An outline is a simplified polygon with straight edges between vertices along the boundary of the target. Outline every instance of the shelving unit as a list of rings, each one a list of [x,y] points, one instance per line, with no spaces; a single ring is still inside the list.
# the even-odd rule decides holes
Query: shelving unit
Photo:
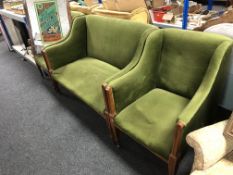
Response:
[[[8,10],[2,9],[0,9],[0,15],[3,15],[14,20],[24,23],[26,23],[25,19],[25,15],[23,15],[15,14],[15,13]]]
[[[192,30],[196,27],[199,27],[197,26],[196,26],[188,24],[188,16],[189,4],[189,0],[184,0],[183,17],[182,23],[180,24],[176,24],[168,23],[158,22],[154,20],[154,16],[152,11],[150,9],[150,15],[152,19],[152,24],[157,26],[161,28],[174,28],[188,30]],[[212,2],[213,4],[212,0],[208,0],[208,5],[207,9],[210,10],[212,9]]]
[[[32,54],[30,50],[29,51],[25,50],[24,45],[14,45],[12,46],[15,51],[19,54],[23,56],[27,61],[29,61],[35,65],[36,65],[35,61]]]
[[[154,20],[154,16],[152,10],[149,10],[150,15],[152,20],[152,24],[158,27],[163,28],[171,28],[182,29],[182,23],[178,24],[166,23],[162,22],[158,22]],[[188,30],[193,30],[196,26],[189,25],[185,28]]]
[[[22,15],[16,14],[8,10],[2,9],[0,9],[0,13],[1,19],[0,17],[1,23],[1,29],[3,30],[4,36],[5,39],[9,48],[9,50],[13,50],[15,51],[23,57],[24,59],[28,61],[34,65],[36,65],[33,56],[28,49],[27,51],[26,48],[26,47],[22,40],[22,36],[20,34],[19,29],[18,31],[16,24],[15,26],[15,21],[22,23],[24,25],[27,30],[28,28],[25,15]],[[27,31],[28,33],[30,32],[28,31]]]

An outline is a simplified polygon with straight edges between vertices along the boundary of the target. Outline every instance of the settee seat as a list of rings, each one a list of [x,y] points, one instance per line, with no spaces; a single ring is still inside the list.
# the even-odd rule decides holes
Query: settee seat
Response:
[[[130,136],[140,143],[142,143],[156,154],[157,153],[161,155],[166,159],[168,158],[170,152],[173,139],[173,135],[178,118],[179,115],[183,110],[190,100],[178,95],[162,89],[157,88],[152,90],[131,104],[121,112],[117,115],[119,116],[115,118],[115,125],[125,132]],[[175,127],[169,127],[173,125]]]
[[[54,71],[53,72],[52,77],[58,82],[77,96],[93,108],[99,113],[103,113],[105,106],[101,86],[107,78],[111,76],[120,71],[121,70],[107,63],[91,57],[86,57],[76,61],[59,68]]]

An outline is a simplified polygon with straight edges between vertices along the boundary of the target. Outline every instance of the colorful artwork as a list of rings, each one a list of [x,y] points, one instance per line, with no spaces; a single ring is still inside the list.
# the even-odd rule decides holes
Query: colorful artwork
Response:
[[[46,42],[55,41],[61,39],[62,35],[61,27],[58,12],[57,5],[55,0],[49,0],[47,1],[40,1],[34,2],[35,7],[37,14],[37,16],[43,41]]]

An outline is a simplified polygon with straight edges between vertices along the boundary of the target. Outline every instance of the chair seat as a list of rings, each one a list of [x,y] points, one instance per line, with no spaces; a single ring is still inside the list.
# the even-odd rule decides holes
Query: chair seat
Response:
[[[102,114],[105,107],[101,86],[107,78],[120,71],[119,69],[107,63],[101,61],[94,58],[87,57],[78,60],[65,66],[59,68],[54,71],[53,71],[52,75],[54,79],[72,92],[98,112]]]
[[[160,89],[154,89],[149,92],[127,107],[121,112],[116,116],[114,121],[117,127],[119,128],[137,141],[145,146],[154,153],[159,155],[166,159],[168,159],[169,154],[171,150],[176,123],[179,115],[185,107],[190,100],[170,92]]]

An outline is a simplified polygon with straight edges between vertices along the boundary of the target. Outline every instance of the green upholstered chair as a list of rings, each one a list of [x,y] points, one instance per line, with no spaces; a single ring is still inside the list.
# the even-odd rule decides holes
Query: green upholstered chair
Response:
[[[44,76],[44,72],[47,72],[48,71],[47,68],[44,58],[42,55],[35,55],[35,56],[34,58],[38,68],[42,76],[43,78]],[[80,12],[76,11],[72,11],[70,12],[72,20],[77,17],[85,16],[84,15],[84,14]],[[49,43],[52,44],[54,43]]]
[[[46,47],[43,52],[46,60],[49,72],[55,83],[55,88],[57,83],[60,84],[66,88],[96,111],[104,116],[104,110],[105,108],[104,99],[101,86],[106,80],[114,76],[120,76],[134,66],[137,61],[140,57],[147,37],[156,28],[152,26],[129,21],[89,15],[83,17],[75,18],[73,22],[70,34],[63,40],[56,44]]]
[[[177,30],[173,29],[164,29],[155,31],[148,37],[140,60],[135,67],[123,76],[111,79],[105,83],[104,90],[108,112],[108,117],[115,143],[118,141],[117,134],[117,128],[131,137],[139,143],[143,145],[156,155],[168,163],[168,169],[170,175],[174,174],[177,160],[185,145],[184,139],[186,134],[192,130],[202,126],[205,121],[210,115],[215,103],[217,81],[222,75],[221,70],[225,57],[229,55],[232,45],[232,41],[225,37],[197,32]]]

